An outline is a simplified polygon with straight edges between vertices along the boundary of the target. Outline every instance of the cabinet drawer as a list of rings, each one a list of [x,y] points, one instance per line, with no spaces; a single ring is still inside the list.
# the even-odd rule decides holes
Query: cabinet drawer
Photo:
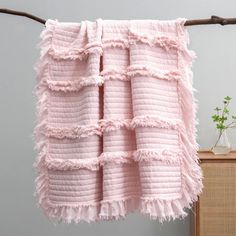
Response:
[[[204,176],[203,182],[204,186],[203,192],[200,196],[198,201],[195,205],[194,210],[195,214],[193,215],[192,228],[195,228],[193,235],[198,236],[236,236],[236,156],[234,152],[231,156],[214,156],[214,155],[210,158],[211,154],[209,154],[209,158],[203,155],[201,159],[201,155],[200,153],[201,165]]]

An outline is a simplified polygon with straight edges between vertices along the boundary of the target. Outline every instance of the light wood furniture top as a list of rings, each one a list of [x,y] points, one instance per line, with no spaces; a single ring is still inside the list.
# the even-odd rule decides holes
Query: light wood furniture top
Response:
[[[228,160],[232,160],[236,159],[236,149],[232,150],[229,154],[225,155],[215,155],[209,150],[200,150],[198,151],[199,157],[201,162],[204,162],[206,160],[212,161],[219,160],[223,160],[221,161]]]

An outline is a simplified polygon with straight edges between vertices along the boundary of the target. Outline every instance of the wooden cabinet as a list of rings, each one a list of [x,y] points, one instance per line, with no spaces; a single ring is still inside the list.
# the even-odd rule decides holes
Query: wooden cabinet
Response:
[[[198,202],[194,206],[192,214],[191,225],[192,236],[236,236],[236,151],[232,151],[229,155],[215,155],[208,151],[199,151],[199,156],[201,165],[203,172],[204,177],[203,181],[204,187],[203,192],[200,196]]]

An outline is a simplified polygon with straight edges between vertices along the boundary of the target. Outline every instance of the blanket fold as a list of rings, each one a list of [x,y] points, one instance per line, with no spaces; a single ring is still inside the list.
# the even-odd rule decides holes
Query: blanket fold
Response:
[[[152,219],[162,221],[187,216],[185,209],[190,208],[202,190],[202,171],[199,165],[197,152],[199,147],[196,138],[196,127],[198,123],[196,116],[198,102],[194,96],[192,65],[195,53],[188,49],[189,35],[184,26],[185,17],[170,21],[148,20],[109,20],[83,21],[79,23],[67,23],[49,19],[40,36],[40,57],[35,67],[37,74],[37,83],[33,92],[37,96],[36,123],[34,131],[35,139],[35,148],[39,151],[35,164],[38,171],[35,194],[39,205],[50,219],[68,222],[73,222],[119,219],[136,210]]]

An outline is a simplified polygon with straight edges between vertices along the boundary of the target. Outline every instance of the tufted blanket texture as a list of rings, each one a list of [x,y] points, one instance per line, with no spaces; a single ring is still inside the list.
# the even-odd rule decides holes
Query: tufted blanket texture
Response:
[[[182,218],[187,215],[186,209],[190,208],[202,191],[202,171],[199,165],[198,152],[199,146],[196,140],[198,121],[196,117],[198,102],[194,96],[193,77],[191,69],[196,54],[187,48],[189,41],[189,35],[184,25],[186,18],[179,18],[175,20],[102,20],[74,22],[62,22],[50,19],[46,21],[46,26],[39,37],[40,56],[35,66],[37,74],[36,85],[33,91],[37,99],[35,132],[35,148],[38,152],[35,164],[37,173],[35,194],[39,205],[49,218],[69,223],[84,221],[88,222],[123,218],[128,214],[134,211],[160,221]]]

